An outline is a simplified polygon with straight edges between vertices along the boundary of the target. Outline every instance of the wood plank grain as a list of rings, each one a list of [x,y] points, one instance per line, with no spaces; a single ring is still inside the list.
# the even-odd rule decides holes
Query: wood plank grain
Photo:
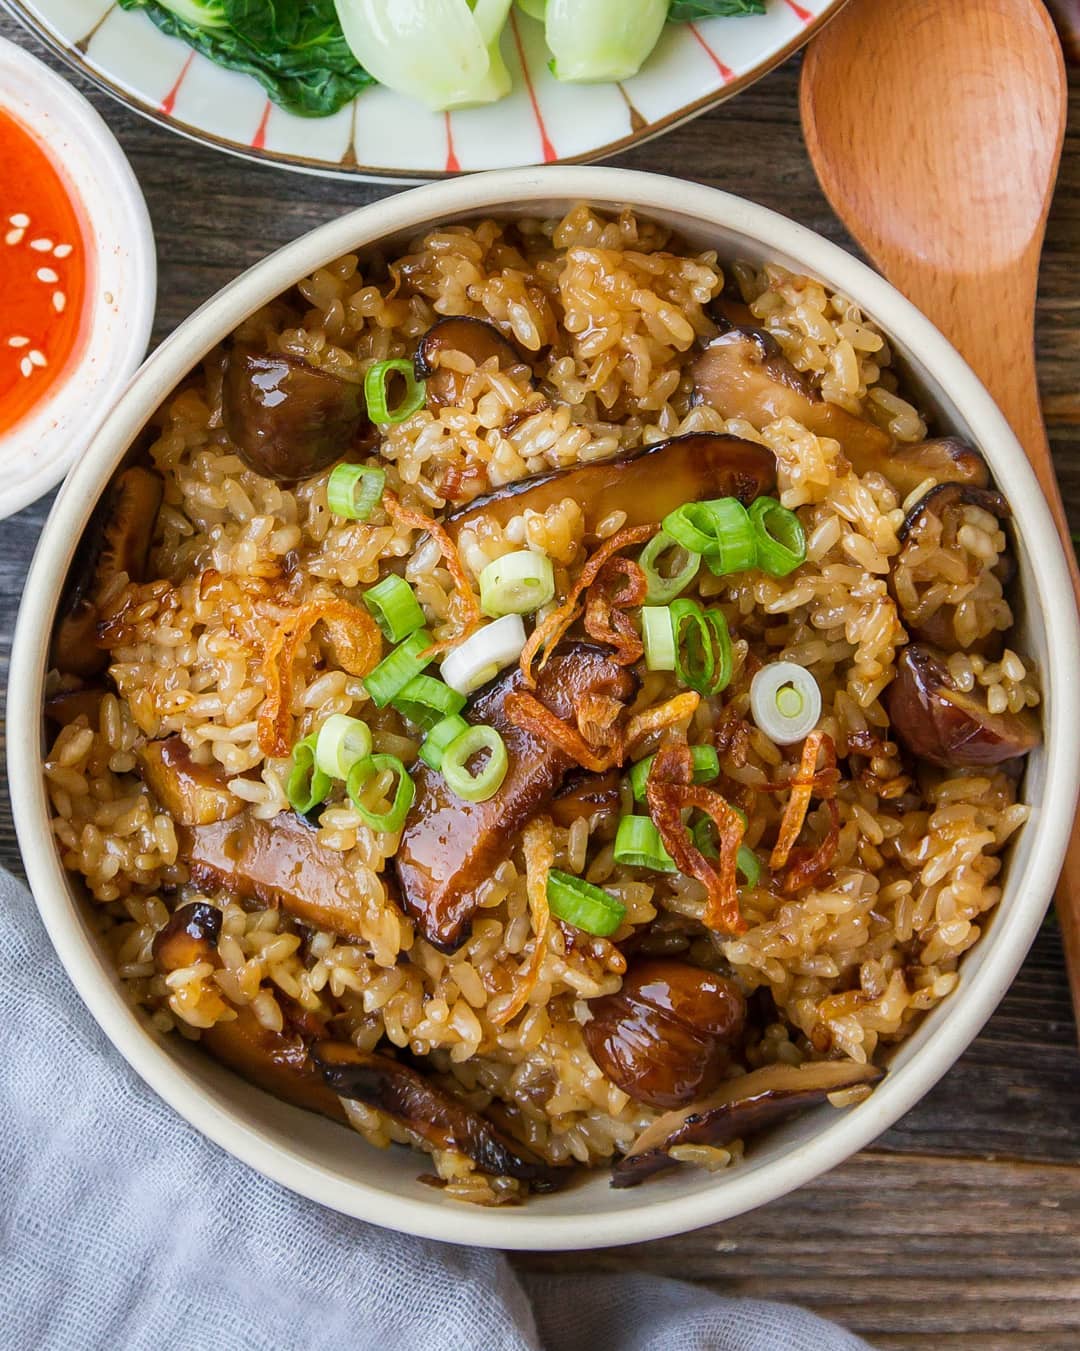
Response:
[[[635,1266],[704,1281],[724,1291],[801,1300],[859,1330],[880,1348],[946,1348],[967,1351],[1063,1351],[1080,1343],[1080,1067],[1057,931],[1046,926],[996,1015],[941,1084],[866,1153],[793,1197],[715,1229],[616,1253],[523,1259],[547,1270]],[[241,162],[174,137],[90,89],[90,96],[121,139],[146,192],[158,239],[160,272],[156,341],[232,277],[282,243],[387,191],[376,186],[300,177]],[[620,159],[630,167],[681,174],[759,200],[852,249],[819,191],[798,136],[797,63],[788,64],[734,102]],[[1080,529],[1080,410],[1076,373],[1080,366],[1080,90],[1074,88],[1063,172],[1048,230],[1037,316],[1039,376],[1058,472],[1074,529]],[[0,525],[0,715],[12,628],[23,578],[49,503],[43,500]],[[0,790],[0,863],[19,868],[5,779]],[[34,45],[8,17],[0,15],[0,35]]]
[[[1020,1347],[1054,1351],[1077,1346],[1080,1327],[1080,1170],[1058,1166],[984,1163],[935,1157],[902,1159],[867,1151],[790,1197],[720,1225],[644,1245],[566,1254],[519,1254],[511,1260],[527,1272],[646,1270],[673,1278],[697,1281],[725,1295],[788,1300],[802,1304],[864,1335],[878,1348],[964,1347],[996,1351]]]

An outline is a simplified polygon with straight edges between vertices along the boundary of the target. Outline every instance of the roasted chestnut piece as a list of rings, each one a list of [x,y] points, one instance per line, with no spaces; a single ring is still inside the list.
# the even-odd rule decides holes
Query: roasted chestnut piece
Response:
[[[385,1055],[361,1051],[350,1043],[318,1041],[312,1049],[312,1056],[329,1087],[340,1096],[358,1101],[387,1113],[414,1132],[433,1149],[454,1150],[469,1156],[481,1171],[490,1175],[513,1177],[529,1183],[535,1191],[551,1191],[568,1178],[569,1170],[554,1168],[499,1129],[490,1120],[429,1083],[418,1071]]]
[[[548,807],[573,765],[562,751],[508,720],[504,706],[508,694],[523,687],[517,667],[476,694],[465,713],[468,720],[493,726],[504,739],[510,766],[498,792],[485,802],[465,802],[448,788],[441,774],[421,765],[412,772],[417,792],[394,859],[404,907],[413,916],[424,939],[444,951],[453,951],[465,940],[483,893],[482,888],[527,822]],[[636,679],[626,670],[617,666],[609,650],[590,644],[571,641],[557,648],[537,677],[536,697],[560,719],[570,719],[585,693],[607,694],[627,703],[636,691]]]
[[[122,572],[132,582],[143,582],[163,491],[162,478],[153,470],[134,465],[119,474],[90,523],[78,550],[53,638],[51,663],[62,672],[88,678],[101,672],[108,663],[107,653],[97,645],[98,602]]]
[[[981,559],[974,559],[966,581],[965,597],[969,597],[970,585],[977,583],[981,627],[962,642],[956,631],[956,605],[941,604],[931,613],[925,613],[920,587],[930,587],[932,592],[941,588],[940,550],[962,559],[965,554],[957,539],[965,521],[964,508],[976,507],[1003,524],[1011,513],[1006,499],[997,492],[967,484],[939,483],[920,498],[909,511],[898,534],[902,547],[892,564],[889,586],[908,631],[916,638],[949,652],[963,649],[985,651],[999,642],[1009,615],[1001,592],[1013,572],[1012,554],[1002,553],[990,573]]]
[[[421,339],[414,357],[415,376],[427,383],[427,407],[435,408],[460,404],[466,375],[440,363],[440,354],[445,351],[459,352],[468,357],[479,367],[492,358],[497,359],[499,371],[526,364],[514,345],[490,322],[463,316],[453,316],[439,319]]]
[[[677,1165],[669,1151],[680,1145],[724,1146],[735,1139],[758,1133],[764,1128],[823,1101],[829,1094],[879,1080],[885,1072],[873,1066],[844,1062],[816,1062],[800,1067],[774,1064],[726,1082],[709,1097],[679,1111],[670,1112],[659,1118],[638,1137],[630,1151],[612,1167],[612,1187],[619,1188],[633,1187],[651,1175]]]
[[[944,655],[927,645],[915,643],[902,650],[897,661],[897,677],[884,695],[895,736],[913,755],[945,768],[994,765],[1028,753],[1042,741],[1039,721],[1030,710],[992,714],[988,709],[986,695],[978,687],[967,694],[954,687]]]
[[[683,503],[734,495],[746,504],[776,486],[776,462],[772,452],[752,442],[706,432],[676,437],[609,460],[597,461],[521,479],[452,512],[443,523],[454,540],[463,528],[484,516],[502,525],[528,509],[541,513],[569,497],[578,502],[583,510],[587,534],[614,512],[624,512],[626,527],[656,522]]]
[[[883,429],[822,398],[819,390],[787,360],[772,335],[758,328],[732,325],[704,349],[692,368],[696,398],[728,417],[744,418],[759,430],[779,418],[790,416],[819,436],[836,439],[858,474],[881,472],[905,497],[928,478],[985,485],[990,479],[985,463],[978,453],[954,438],[927,441],[913,445],[900,445]]]
[[[743,994],[731,980],[683,962],[659,959],[636,962],[628,971],[619,992],[590,1001],[592,1018],[583,1031],[591,1055],[605,1075],[634,1099],[656,1107],[676,1107],[703,1096],[715,1089],[728,1062],[727,1047],[742,1034],[746,1009]]]
[[[265,353],[239,344],[229,351],[224,366],[222,409],[224,426],[239,455],[251,469],[272,479],[287,481],[311,477],[358,448],[361,434],[370,427],[361,387],[329,372],[319,370],[290,355]]]

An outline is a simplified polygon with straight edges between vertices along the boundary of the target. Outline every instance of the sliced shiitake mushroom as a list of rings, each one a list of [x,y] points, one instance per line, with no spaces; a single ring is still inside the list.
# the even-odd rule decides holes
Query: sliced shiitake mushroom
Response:
[[[455,541],[463,528],[484,517],[502,525],[528,509],[540,513],[570,497],[582,507],[587,535],[615,512],[624,514],[626,527],[653,523],[687,502],[735,495],[746,504],[776,486],[776,461],[772,452],[756,444],[733,437],[704,433],[679,436],[612,459],[522,478],[453,512],[444,521],[444,526]]]
[[[289,811],[263,821],[245,810],[231,819],[190,827],[179,827],[177,832],[181,858],[187,862],[193,880],[201,886],[227,889],[240,898],[257,900],[264,905],[282,909],[312,927],[328,930],[351,941],[362,943],[366,901],[362,881],[356,878],[340,852],[320,846],[316,830]]]
[[[590,1001],[591,1018],[583,1032],[591,1055],[605,1075],[634,1099],[661,1108],[677,1107],[714,1091],[729,1061],[728,1047],[739,1038],[745,1023],[746,1001],[733,980],[677,960],[639,960],[630,967],[618,992]]]
[[[101,703],[107,691],[103,686],[89,686],[59,691],[48,698],[45,703],[45,716],[58,727],[65,727],[76,721],[80,717],[86,717],[88,727],[98,730],[100,715]]]
[[[481,1115],[430,1084],[420,1072],[387,1056],[360,1050],[350,1043],[320,1041],[312,1049],[312,1056],[330,1089],[337,1094],[385,1112],[420,1137],[431,1149],[456,1151],[469,1157],[484,1174],[511,1177],[528,1183],[535,1191],[552,1191],[568,1179],[570,1170],[552,1167]]]
[[[203,902],[188,903],[175,911],[166,924],[155,936],[152,946],[154,961],[160,971],[166,973],[185,968],[206,960],[214,960],[222,923],[222,912],[216,907]]]
[[[361,386],[290,355],[260,351],[239,343],[228,351],[223,371],[222,412],[224,427],[241,458],[255,471],[277,481],[292,481],[314,475],[365,446],[364,436],[371,431]]]
[[[505,741],[509,767],[499,791],[485,802],[466,802],[449,789],[440,773],[420,765],[413,772],[416,794],[394,859],[403,902],[426,941],[444,951],[453,951],[465,940],[487,883],[518,832],[539,812],[546,809],[573,766],[562,751],[509,721],[505,713],[506,696],[522,687],[521,671],[516,668],[475,695],[464,715],[468,720],[494,727]],[[558,647],[537,676],[536,697],[560,719],[571,720],[585,693],[611,695],[626,704],[636,691],[636,679],[617,665],[608,649],[585,643],[569,643]]]
[[[887,431],[824,399],[813,383],[790,363],[771,334],[757,328],[734,325],[707,345],[692,367],[696,399],[711,406],[727,418],[744,418],[759,430],[777,419],[789,416],[817,435],[837,440],[857,473],[877,472],[889,479],[904,497],[932,476],[939,481],[967,482],[984,485],[989,479],[985,463],[977,452],[953,437],[900,446]]]
[[[593,822],[591,838],[603,842],[614,836],[619,814],[623,776],[619,770],[613,769],[601,774],[582,772],[569,776],[550,805],[550,813],[555,825],[567,830],[578,820]]]
[[[945,651],[970,650],[986,651],[1001,639],[988,603],[982,607],[987,613],[987,624],[967,641],[961,642],[955,630],[956,608],[951,605],[941,605],[930,614],[922,614],[918,590],[920,582],[932,586],[939,578],[939,570],[932,560],[929,576],[921,576],[916,555],[930,530],[935,530],[935,547],[959,557],[957,534],[963,523],[963,508],[976,507],[992,516],[1003,526],[1011,513],[1006,499],[995,491],[966,484],[940,483],[922,496],[910,509],[898,534],[902,548],[893,561],[890,577],[890,588],[908,631],[915,637]],[[998,582],[987,583],[1000,601],[1000,590],[1010,579],[1013,566],[1011,554],[1001,554],[992,571]],[[982,572],[983,564],[977,561],[976,565]]]
[[[831,1062],[816,1062],[800,1067],[774,1064],[726,1082],[710,1096],[687,1107],[661,1116],[640,1135],[630,1150],[612,1168],[612,1186],[619,1189],[634,1186],[654,1174],[676,1166],[678,1160],[670,1156],[677,1146],[696,1145],[723,1146],[734,1140],[756,1134],[767,1127],[824,1101],[829,1094],[880,1080],[884,1072],[871,1065]]]
[[[967,693],[955,688],[945,655],[924,644],[915,643],[903,649],[897,660],[897,676],[884,695],[894,735],[912,754],[935,765],[951,768],[995,765],[1028,753],[1042,742],[1039,721],[1030,709],[994,714],[989,712],[986,693],[978,687]]]
[[[187,745],[179,735],[150,742],[136,752],[143,779],[160,805],[166,809],[177,824],[187,826],[202,826],[228,820],[244,810],[244,802],[229,791],[224,770],[195,762]]]
[[[86,678],[99,674],[108,663],[107,653],[97,645],[98,604],[122,572],[132,582],[143,582],[163,491],[161,476],[144,466],[131,466],[117,477],[88,526],[74,561],[53,638],[50,662],[61,672]]]
[[[445,406],[454,406],[462,402],[466,375],[442,363],[442,352],[457,352],[471,359],[477,368],[494,358],[501,372],[528,364],[517,349],[493,324],[479,319],[462,316],[450,316],[438,320],[421,339],[413,359],[417,379],[425,381],[427,386],[427,407],[436,409]]]

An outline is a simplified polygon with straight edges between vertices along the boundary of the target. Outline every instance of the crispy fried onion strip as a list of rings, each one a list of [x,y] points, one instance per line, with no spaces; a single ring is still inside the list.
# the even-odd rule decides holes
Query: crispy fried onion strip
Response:
[[[505,714],[512,723],[559,749],[571,760],[586,769],[599,774],[622,762],[622,737],[617,738],[617,744],[598,751],[589,746],[580,731],[561,720],[532,694],[526,691],[512,691],[506,697],[504,704]]]
[[[835,798],[829,798],[826,803],[830,818],[830,826],[825,836],[816,849],[796,848],[791,851],[789,863],[782,882],[782,890],[787,894],[793,894],[817,881],[831,866],[839,844],[840,820],[839,806]]]
[[[523,837],[523,849],[526,865],[527,893],[534,940],[532,953],[528,961],[521,966],[517,974],[517,986],[512,1001],[505,1010],[492,1020],[495,1026],[504,1027],[524,1008],[537,982],[546,950],[551,919],[547,896],[548,875],[554,861],[554,852],[552,820],[545,816],[534,819],[526,826]]]
[[[584,616],[584,628],[591,638],[615,649],[615,659],[620,666],[632,665],[644,655],[644,645],[628,610],[643,605],[647,597],[648,585],[646,576],[638,564],[624,557],[611,557],[605,563],[587,592]]]
[[[706,902],[703,921],[707,928],[718,933],[742,934],[748,927],[740,912],[736,876],[736,860],[744,832],[742,819],[716,790],[693,784],[692,760],[689,745],[681,742],[663,746],[657,753],[646,784],[646,796],[651,816],[670,855],[681,872],[698,880],[706,889]],[[681,816],[684,808],[696,808],[707,814],[716,825],[720,855],[715,863],[704,856],[694,844]]]
[[[437,545],[454,582],[455,590],[461,601],[462,621],[458,632],[451,637],[434,644],[427,650],[426,655],[435,655],[456,646],[479,627],[481,620],[478,598],[472,588],[456,547],[445,530],[432,518],[419,511],[405,507],[392,492],[385,491],[382,500],[385,510],[396,524],[425,531]]]
[[[291,709],[293,690],[293,666],[299,649],[319,622],[325,623],[342,666],[353,675],[365,675],[373,669],[381,656],[382,640],[377,625],[369,612],[342,600],[325,600],[307,604],[293,611],[278,622],[264,650],[262,666],[265,696],[258,718],[257,737],[260,749],[267,757],[281,757],[290,753]]]
[[[810,733],[804,742],[798,772],[790,781],[791,793],[783,815],[777,841],[770,857],[770,869],[775,872],[782,870],[801,831],[814,792],[823,799],[831,798],[835,793],[837,774],[835,744],[827,734],[819,730]],[[817,771],[818,754],[823,755],[825,763],[821,772]]]
[[[641,741],[651,735],[683,723],[688,724],[701,701],[701,695],[693,691],[685,691],[660,704],[652,706],[633,716],[628,723],[625,739],[628,751],[633,753]]]
[[[552,651],[581,613],[580,598],[592,585],[606,562],[626,546],[647,541],[660,528],[656,523],[623,529],[603,542],[588,560],[581,574],[560,606],[537,625],[521,653],[520,667],[527,685],[534,688],[533,664],[541,653],[538,669],[543,669]]]

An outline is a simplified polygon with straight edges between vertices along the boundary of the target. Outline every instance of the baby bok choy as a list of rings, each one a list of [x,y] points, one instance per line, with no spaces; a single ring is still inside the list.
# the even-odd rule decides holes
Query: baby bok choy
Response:
[[[339,25],[332,0],[118,0],[124,9],[142,9],[162,31],[180,38],[220,66],[253,75],[277,104],[298,115],[315,117],[333,114],[373,81],[353,55]]]
[[[578,82],[616,81],[634,76],[655,46],[668,16],[669,0],[545,0],[517,0],[523,11],[544,22],[547,45],[552,53],[551,70],[559,80]]]
[[[512,84],[498,45],[512,0],[336,0],[337,13],[346,39],[357,61],[385,86],[420,100],[436,111],[493,102],[507,94]]]

